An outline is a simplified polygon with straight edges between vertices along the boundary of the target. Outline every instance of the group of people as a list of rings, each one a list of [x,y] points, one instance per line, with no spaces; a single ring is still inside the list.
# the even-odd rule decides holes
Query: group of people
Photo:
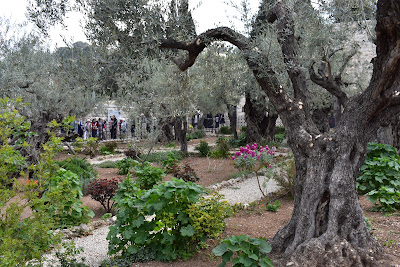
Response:
[[[97,119],[93,118],[92,120],[88,119],[85,123],[81,120],[74,122],[74,128],[79,136],[85,139],[92,137],[98,138],[100,140],[106,140],[108,135],[107,134],[107,129],[110,133],[111,139],[117,139],[117,132],[119,132],[121,138],[125,136],[127,128],[127,124],[125,120],[120,118],[119,122],[115,116],[116,115],[112,115],[109,121],[101,118]]]

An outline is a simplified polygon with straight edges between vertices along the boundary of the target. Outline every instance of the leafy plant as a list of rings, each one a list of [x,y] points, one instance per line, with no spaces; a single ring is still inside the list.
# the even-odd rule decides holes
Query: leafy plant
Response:
[[[115,256],[110,259],[106,259],[101,263],[100,267],[131,267],[133,262],[146,262],[155,260],[156,258],[155,252],[149,248],[142,246],[144,247],[139,247],[137,253],[130,255]]]
[[[41,199],[45,206],[37,203],[33,203],[32,208],[37,211],[43,211],[54,219],[57,228],[62,228],[70,226],[78,225],[89,222],[89,219],[94,216],[94,213],[85,206],[82,205],[82,201],[80,200],[83,196],[79,179],[77,175],[70,171],[64,169],[60,169],[55,176],[51,177],[49,182],[48,189],[43,192]]]
[[[176,165],[171,168],[170,173],[176,178],[181,179],[187,182],[189,181],[192,182],[196,182],[200,180],[193,168],[189,167],[191,166],[187,164],[184,164],[182,169],[180,166]]]
[[[203,242],[208,238],[216,238],[220,236],[224,230],[226,226],[224,219],[229,217],[232,213],[232,209],[228,202],[222,200],[223,196],[217,193],[213,193],[212,195],[205,197],[201,197],[198,202],[191,204],[188,209],[187,212],[191,220],[196,233],[195,235],[197,240]]]
[[[397,154],[396,149],[388,145],[375,143],[368,143],[367,156],[363,166],[361,168],[361,174],[357,179],[357,189],[362,193],[364,193],[370,197],[368,199],[374,203],[374,208],[384,211],[392,211],[400,208],[400,158]]]
[[[291,198],[294,198],[295,191],[296,173],[294,157],[292,153],[290,153],[286,159],[278,163],[276,167],[273,172],[272,177],[277,183],[277,184],[288,192]]]
[[[218,138],[216,142],[217,144],[215,150],[214,149],[211,153],[211,157],[216,158],[226,158],[230,157],[230,148],[229,141],[225,138]]]
[[[78,262],[78,259],[75,257],[78,256],[82,251],[83,253],[83,248],[76,248],[75,243],[73,242],[63,242],[62,245],[62,249],[57,250],[56,252],[56,256],[59,262],[61,267],[87,267],[89,266],[84,263],[85,259],[83,257],[81,258],[82,262]]]
[[[85,139],[78,137],[75,142],[74,145],[77,151],[84,153],[90,156],[90,158],[94,158],[97,153],[98,153],[99,149],[99,144],[98,139],[93,137],[89,137],[88,139]]]
[[[205,137],[205,135],[204,131],[199,129],[195,129],[192,133],[188,133],[186,136],[188,141],[192,140],[193,139],[200,139],[204,137]]]
[[[104,179],[105,178],[96,179],[90,182],[88,186],[88,192],[91,196],[91,198],[97,201],[102,205],[106,212],[107,213],[112,213],[113,208],[114,204],[113,198],[118,187],[119,182],[122,181],[122,177],[116,177],[118,178]]]
[[[150,189],[155,185],[160,182],[165,175],[164,171],[161,169],[157,167],[153,167],[147,162],[142,163],[144,164],[139,164],[134,168],[136,177],[136,182],[139,188],[146,190]]]
[[[97,172],[93,167],[87,160],[76,157],[72,157],[74,158],[69,158],[65,160],[57,162],[57,164],[61,167],[74,173],[78,175],[80,182],[82,186],[82,191],[85,195],[87,192],[87,186],[89,183],[91,181],[96,177],[98,173]]]
[[[231,261],[231,257],[234,256],[232,260],[234,266],[273,266],[271,260],[265,255],[271,252],[271,247],[265,240],[256,238],[251,238],[246,235],[242,235],[238,236],[232,236],[222,241],[222,243],[213,249],[214,255],[222,257],[222,262],[219,266],[221,267],[227,265],[225,264]]]
[[[148,155],[145,159],[146,161],[151,162],[160,162],[160,163],[167,159],[169,157],[173,157],[178,160],[182,160],[185,156],[184,155],[181,151],[173,150],[166,152],[153,152],[149,154]],[[144,158],[143,154],[141,158],[144,159]]]
[[[53,157],[60,147],[61,139],[56,137],[54,133],[50,133],[50,141],[42,146],[44,150],[39,156],[42,161],[35,166],[29,166],[30,170],[37,170],[37,175],[35,180],[25,185],[20,185],[11,178],[15,173],[20,173],[23,168],[28,166],[25,158],[20,155],[18,149],[26,145],[25,138],[32,136],[34,134],[29,132],[30,128],[30,124],[17,110],[23,106],[21,99],[12,100],[7,98],[0,98],[0,194],[0,266],[7,267],[25,265],[25,263],[34,259],[39,260],[43,253],[52,247],[61,242],[61,236],[54,234],[51,230],[54,226],[52,219],[47,213],[43,211],[33,212],[31,216],[25,218],[21,216],[25,209],[29,208],[32,203],[37,203],[38,207],[45,205],[37,196],[43,189],[43,184],[48,178],[57,168]],[[11,145],[10,139],[17,141]]]
[[[231,127],[226,126],[222,126],[221,128],[220,126],[219,132],[222,134],[228,135],[233,133],[233,131]]]
[[[266,210],[269,211],[277,212],[278,210],[281,206],[280,200],[279,202],[278,200],[273,203],[269,203],[267,206],[266,204]]]
[[[139,164],[139,162],[130,158],[124,158],[116,163],[118,169],[117,174],[121,175],[125,175],[129,173],[130,169]]]
[[[116,216],[117,218],[115,225],[110,227],[110,231],[107,237],[109,241],[109,254],[113,255],[120,252],[122,256],[136,255],[143,246],[155,253],[155,258],[160,261],[165,260],[171,261],[180,258],[187,258],[194,251],[197,244],[192,240],[195,240],[196,230],[187,211],[190,206],[199,200],[200,195],[204,193],[204,189],[200,186],[193,183],[175,179],[156,185],[151,189],[146,191],[140,190],[134,182],[128,177],[120,184],[115,198],[118,208]]]
[[[200,156],[205,157],[209,156],[211,151],[211,147],[209,146],[208,142],[204,141],[200,141],[199,146],[198,144],[195,148],[195,150],[199,151],[200,155]]]
[[[173,167],[178,165],[179,161],[180,160],[175,157],[176,154],[172,152],[171,153],[167,153],[167,157],[163,162],[163,164],[162,164],[166,171],[166,173],[170,173]]]
[[[230,138],[229,140],[229,144],[231,147],[235,147],[235,148],[237,147],[246,146],[246,134],[245,132],[241,132],[238,136],[238,138],[236,141],[234,138]]]
[[[114,141],[110,141],[112,142],[107,142],[100,148],[100,152],[103,154],[107,155],[111,154],[115,154],[118,147],[118,143]]]

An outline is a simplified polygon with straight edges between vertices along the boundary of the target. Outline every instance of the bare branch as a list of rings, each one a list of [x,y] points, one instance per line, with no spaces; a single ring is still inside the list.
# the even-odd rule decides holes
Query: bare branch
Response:
[[[187,43],[177,41],[170,39],[165,39],[160,42],[160,48],[173,48],[188,51],[188,56],[184,59],[180,59],[176,58],[172,61],[183,71],[187,69],[193,65],[198,55],[211,43],[216,40],[225,41],[229,42],[237,47],[242,50],[246,50],[250,47],[250,43],[248,39],[244,36],[229,28],[225,27],[219,27],[214,29],[211,29],[199,35],[194,41]]]
[[[341,104],[345,107],[348,100],[348,98],[346,94],[341,90],[339,84],[335,81],[329,79],[328,77],[324,76],[319,76],[315,73],[314,66],[315,62],[313,61],[309,68],[310,79],[315,83],[320,86],[327,90],[330,93],[338,98]]]
[[[295,31],[294,26],[294,21],[292,17],[291,12],[286,5],[281,2],[277,2],[274,6],[269,12],[266,17],[268,22],[271,23],[277,22],[278,38],[284,58],[284,62],[288,65],[287,72],[289,76],[293,86],[294,92],[294,98],[303,102],[305,106],[305,110],[308,111],[308,103],[307,99],[308,91],[306,81],[306,76],[302,68],[298,58],[297,47],[297,40],[294,34]]]
[[[344,70],[347,66],[352,57],[358,52],[355,50],[353,50],[345,59],[341,67],[340,66],[339,72],[336,76],[335,79],[337,79],[341,80],[341,77]]]

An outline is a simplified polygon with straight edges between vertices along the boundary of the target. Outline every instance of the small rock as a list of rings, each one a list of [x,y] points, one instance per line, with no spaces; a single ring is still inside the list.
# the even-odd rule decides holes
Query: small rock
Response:
[[[294,264],[294,262],[289,262],[285,265],[288,266],[293,266]]]

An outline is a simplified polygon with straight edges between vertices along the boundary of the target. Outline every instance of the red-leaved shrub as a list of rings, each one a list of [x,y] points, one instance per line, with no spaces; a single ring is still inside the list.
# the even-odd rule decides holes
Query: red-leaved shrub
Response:
[[[91,196],[91,198],[97,201],[99,201],[106,211],[107,213],[111,213],[114,205],[114,201],[111,199],[114,197],[115,193],[118,188],[118,183],[123,180],[120,176],[115,178],[107,179],[101,178],[97,178],[90,182],[88,186],[88,192]]]

